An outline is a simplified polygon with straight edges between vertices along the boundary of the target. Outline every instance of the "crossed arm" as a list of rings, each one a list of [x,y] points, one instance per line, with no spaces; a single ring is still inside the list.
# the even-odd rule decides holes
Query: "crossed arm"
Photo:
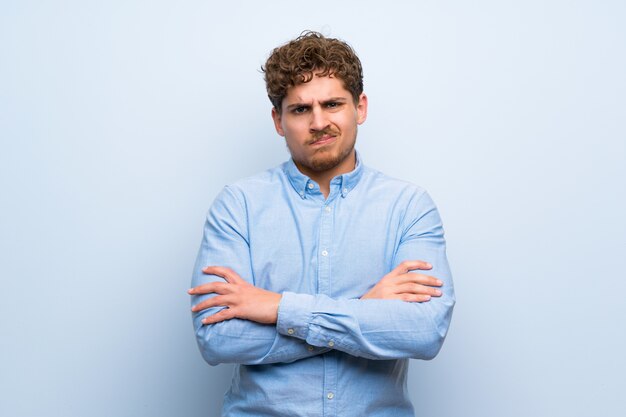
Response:
[[[417,261],[402,262],[359,299],[333,299],[324,295],[298,294],[287,292],[280,294],[256,287],[241,277],[251,278],[248,243],[240,234],[231,232],[242,228],[230,211],[210,210],[205,227],[205,235],[198,262],[219,260],[232,267],[196,265],[193,288],[189,292],[192,296],[193,312],[198,344],[205,359],[209,364],[226,363],[258,364],[294,361],[336,349],[357,356],[373,359],[419,358],[430,359],[436,355],[445,337],[454,302],[454,296],[446,259],[442,228],[436,209],[428,197],[418,221],[409,225],[396,255],[396,259],[409,259],[417,254],[431,262]],[[233,194],[225,191],[217,203],[236,207]],[[442,279],[412,271],[428,271]],[[217,238],[220,244],[211,244]],[[203,256],[208,250],[210,257]]]
[[[235,318],[243,319],[264,324],[276,324],[278,316],[278,310],[282,295],[278,293],[256,287],[243,279],[234,271],[230,268],[218,266],[208,266],[201,271],[205,274],[214,275],[224,278],[225,282],[213,282],[200,285],[188,290],[189,295],[216,294],[216,296],[202,301],[192,307],[192,312],[198,312],[214,307],[227,307],[202,319],[202,323],[206,325],[216,323]],[[373,299],[400,300],[407,302],[424,302],[429,301],[431,297],[439,297],[442,293],[437,287],[443,286],[443,282],[432,276],[409,272],[415,270],[427,270],[433,267],[426,262],[420,261],[405,261],[380,280],[376,285],[359,299]]]

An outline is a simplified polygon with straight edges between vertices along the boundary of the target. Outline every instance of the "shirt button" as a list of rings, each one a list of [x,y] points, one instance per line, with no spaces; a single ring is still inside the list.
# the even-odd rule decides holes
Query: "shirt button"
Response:
[[[327,398],[330,400],[334,398],[334,394],[331,392],[330,391],[327,395]]]
[[[346,188],[344,188],[343,191],[344,194],[347,194],[348,193],[348,189]]]
[[[323,255],[321,256],[328,256],[328,251],[324,250],[323,250],[321,254]]]
[[[287,331],[287,333],[291,335],[294,334],[294,330],[293,328],[289,328]]]
[[[331,212],[331,207],[327,206],[325,208],[326,213],[327,212]]]
[[[313,351],[314,349],[314,347],[309,345],[310,346],[307,346],[308,351]]]
[[[308,186],[309,189],[313,189],[314,188],[314,184],[313,183],[309,183]]]
[[[335,346],[334,345],[334,340],[333,342],[332,340],[328,342],[328,346],[331,347]]]

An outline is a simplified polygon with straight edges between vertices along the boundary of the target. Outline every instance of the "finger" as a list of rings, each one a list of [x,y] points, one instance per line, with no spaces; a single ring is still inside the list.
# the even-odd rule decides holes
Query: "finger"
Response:
[[[231,269],[227,267],[217,266],[207,266],[201,271],[205,274],[214,275],[220,276],[230,283],[240,283],[244,281],[236,272]]]
[[[193,306],[191,309],[192,312],[196,312],[204,310],[210,308],[220,306],[229,306],[229,298],[226,296],[216,296],[209,299],[203,301]]]
[[[443,285],[443,282],[435,277],[417,273],[413,273],[409,272],[396,277],[396,281],[398,284],[411,282],[424,285],[439,287]]]
[[[428,270],[432,268],[431,264],[427,262],[419,260],[415,260],[409,261],[408,260],[400,263],[392,272],[397,272],[395,273],[401,274],[406,273],[412,270]]]
[[[439,289],[411,282],[406,282],[408,283],[401,284],[395,287],[394,292],[397,294],[408,294],[427,295],[431,296],[438,297],[442,295],[442,293]]]
[[[206,325],[209,324],[213,324],[234,318],[235,314],[232,309],[226,308],[210,316],[205,317],[201,322]]]
[[[402,301],[409,302],[425,302],[430,301],[431,297],[429,295],[413,294],[400,294],[399,297]]]
[[[229,284],[222,282],[211,282],[213,283],[208,283],[197,286],[188,290],[188,294],[197,295],[207,294],[212,293],[224,294],[229,292]]]

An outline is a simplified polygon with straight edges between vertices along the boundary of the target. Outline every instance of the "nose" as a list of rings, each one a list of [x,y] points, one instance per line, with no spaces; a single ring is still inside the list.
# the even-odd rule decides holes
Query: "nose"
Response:
[[[327,119],[325,114],[320,106],[314,106],[311,112],[310,128],[311,132],[314,132],[323,130],[329,126],[329,123]]]

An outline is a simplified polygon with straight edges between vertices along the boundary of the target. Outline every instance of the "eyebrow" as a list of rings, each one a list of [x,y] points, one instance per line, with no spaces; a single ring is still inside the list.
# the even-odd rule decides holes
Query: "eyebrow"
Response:
[[[344,103],[348,101],[348,99],[344,97],[332,97],[328,99],[321,102],[322,106],[323,105],[333,102],[337,102]],[[312,104],[308,103],[296,102],[298,103],[294,103],[287,106],[287,110],[290,110],[301,107],[310,107],[311,105]]]

